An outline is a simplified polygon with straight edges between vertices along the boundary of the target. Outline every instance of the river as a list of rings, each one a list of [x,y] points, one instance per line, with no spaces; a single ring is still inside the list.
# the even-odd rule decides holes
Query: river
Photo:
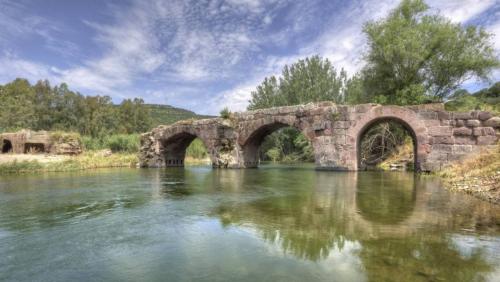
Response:
[[[435,177],[396,172],[339,172],[317,171],[310,165],[290,166],[266,165],[257,169],[235,170],[220,170],[199,166],[163,169],[116,169],[23,176],[1,176],[0,184],[0,280],[14,281],[263,281],[500,281],[500,208],[467,195],[447,192]]]

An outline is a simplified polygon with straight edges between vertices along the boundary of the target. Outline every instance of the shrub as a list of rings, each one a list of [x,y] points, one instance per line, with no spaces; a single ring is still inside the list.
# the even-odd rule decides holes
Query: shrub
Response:
[[[139,149],[140,137],[138,134],[131,134],[129,135],[119,134],[117,135],[111,135],[105,139],[104,145],[105,144],[107,148],[111,149],[112,152],[127,152],[131,153],[138,152]]]
[[[225,119],[229,119],[231,115],[231,113],[227,107],[224,107],[220,112],[220,116]]]
[[[206,158],[208,154],[206,149],[203,143],[200,139],[196,138],[192,142],[186,150],[186,156],[191,157],[197,159],[204,159]]]
[[[96,138],[89,136],[83,136],[82,138],[82,142],[85,149],[90,151],[106,149],[106,147],[104,144],[102,139],[100,138]]]

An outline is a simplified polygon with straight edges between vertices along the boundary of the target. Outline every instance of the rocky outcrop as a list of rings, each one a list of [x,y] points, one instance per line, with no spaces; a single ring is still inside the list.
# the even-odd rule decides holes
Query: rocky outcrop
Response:
[[[401,123],[411,134],[416,145],[415,166],[416,170],[432,171],[439,170],[451,162],[462,159],[484,147],[494,145],[499,138],[500,119],[487,112],[475,111],[464,113],[446,112],[442,104],[432,104],[403,107],[397,106],[384,106],[376,104],[367,104],[351,106],[334,104],[330,102],[323,102],[303,105],[281,107],[231,114],[228,119],[219,118],[182,121],[169,126],[160,126],[141,136],[140,164],[144,167],[183,166],[185,150],[194,138],[200,138],[207,148],[214,167],[242,168],[256,167],[259,161],[258,156],[259,147],[265,136],[280,128],[290,126],[296,128],[306,136],[313,146],[316,165],[319,169],[360,170],[358,147],[361,136],[377,122],[391,120]]]

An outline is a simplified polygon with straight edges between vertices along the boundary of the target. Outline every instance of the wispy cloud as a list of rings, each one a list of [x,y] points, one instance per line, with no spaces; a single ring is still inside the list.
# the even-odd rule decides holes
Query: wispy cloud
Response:
[[[117,101],[124,97],[142,96],[147,102],[166,103],[189,108],[198,112],[216,114],[224,105],[234,110],[245,110],[252,90],[267,76],[279,74],[283,66],[305,57],[318,54],[331,60],[337,68],[345,68],[351,75],[361,68],[365,42],[361,29],[364,22],[383,17],[398,4],[399,0],[334,0],[293,1],[289,0],[214,0],[208,1],[186,0],[133,0],[111,4],[89,3],[102,17],[82,17],[71,20],[83,26],[77,29],[67,22],[67,18],[39,13],[28,5],[37,2],[19,2],[11,0],[0,0],[0,82],[5,82],[19,76],[35,80],[48,78],[53,83],[67,82],[71,87],[84,93],[110,95]],[[481,24],[499,36],[495,37],[495,46],[500,49],[500,21],[488,13],[499,4],[494,0],[438,0],[430,2],[432,12],[441,13],[456,22],[466,22],[489,15]],[[68,34],[81,36],[88,45],[84,47],[74,42]],[[73,9],[68,1],[66,9]],[[92,51],[82,55],[88,48]],[[35,43],[38,48],[29,48]]]

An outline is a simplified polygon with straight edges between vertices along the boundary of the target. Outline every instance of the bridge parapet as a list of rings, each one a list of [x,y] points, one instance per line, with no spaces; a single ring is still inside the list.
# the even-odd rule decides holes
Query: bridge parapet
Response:
[[[417,169],[428,171],[439,170],[451,162],[458,160],[496,143],[499,137],[500,117],[493,117],[489,112],[475,111],[464,113],[446,112],[442,104],[432,104],[402,107],[398,106],[384,106],[376,104],[349,105],[339,105],[329,102],[322,102],[293,106],[279,107],[231,114],[227,119],[219,118],[183,121],[167,126],[160,126],[141,136],[140,163],[144,167],[183,166],[186,147],[197,137],[202,140],[208,151],[214,167],[233,168],[241,168],[256,167],[259,162],[259,148],[265,136],[281,128],[291,126],[302,132],[311,143],[313,147],[316,166],[321,169],[348,170],[362,169],[359,162],[359,144],[362,136],[369,128],[379,122],[391,120],[402,124],[413,137],[415,152],[415,164]]]

